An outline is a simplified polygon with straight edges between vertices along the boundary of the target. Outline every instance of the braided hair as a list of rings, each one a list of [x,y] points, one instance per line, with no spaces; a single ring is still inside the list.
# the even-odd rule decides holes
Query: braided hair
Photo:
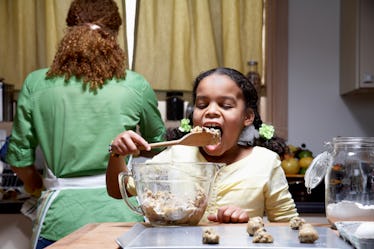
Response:
[[[246,108],[252,110],[254,114],[253,124],[256,130],[259,130],[263,122],[260,116],[258,109],[258,96],[257,91],[253,84],[240,72],[234,69],[223,67],[219,67],[206,71],[202,73],[194,80],[193,93],[192,92],[193,104],[196,100],[196,91],[199,84],[204,78],[213,74],[225,75],[231,78],[237,85],[242,91],[245,100],[245,104]],[[268,140],[260,136],[259,138],[254,138],[253,145],[257,146],[261,146],[269,149],[275,152],[282,158],[285,153],[286,153],[287,147],[285,140],[282,138],[275,136]]]

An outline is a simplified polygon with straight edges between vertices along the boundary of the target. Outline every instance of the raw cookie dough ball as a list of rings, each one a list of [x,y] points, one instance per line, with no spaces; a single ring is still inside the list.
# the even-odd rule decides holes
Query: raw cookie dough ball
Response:
[[[257,230],[264,227],[264,224],[262,218],[258,216],[250,218],[247,224],[247,233],[251,236],[253,236],[256,231]]]
[[[254,234],[252,242],[255,243],[273,243],[274,240],[273,239],[272,235],[266,231],[266,229],[262,227],[262,228],[257,229],[255,233]]]
[[[205,229],[204,229],[202,238],[203,244],[219,244],[219,236],[213,228],[207,228]]]
[[[300,242],[303,243],[314,243],[314,241],[318,240],[319,236],[317,231],[316,230],[311,224],[307,223],[304,223],[299,229],[299,233],[298,237]]]
[[[291,229],[295,230],[299,230],[302,225],[306,223],[306,221],[302,218],[298,217],[294,217],[290,220],[289,224]]]

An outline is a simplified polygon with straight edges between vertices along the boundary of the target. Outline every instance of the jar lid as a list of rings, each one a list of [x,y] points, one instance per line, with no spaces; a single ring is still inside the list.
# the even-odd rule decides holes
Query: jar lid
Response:
[[[254,60],[251,60],[246,63],[250,66],[253,65],[258,65],[258,62]]]
[[[352,148],[356,148],[360,147],[365,148],[373,148],[374,144],[374,137],[334,137],[332,141],[334,145],[335,146],[339,147]]]
[[[307,187],[307,191],[310,195],[311,189],[312,189],[316,187],[324,178],[325,174],[326,174],[327,170],[332,163],[332,157],[330,153],[326,151],[325,151],[314,158],[312,162],[308,168],[304,176],[305,184],[306,189]]]

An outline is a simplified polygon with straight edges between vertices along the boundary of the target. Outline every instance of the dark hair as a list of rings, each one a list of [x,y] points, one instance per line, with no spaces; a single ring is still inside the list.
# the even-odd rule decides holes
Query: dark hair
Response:
[[[122,23],[117,4],[112,0],[74,0],[71,4],[67,15],[66,22],[69,27],[87,24],[88,23],[96,24],[104,29],[108,29],[111,33],[117,34]]]
[[[253,112],[255,117],[253,123],[254,127],[258,130],[263,122],[258,111],[258,95],[256,89],[252,83],[240,72],[234,69],[221,67],[206,71],[202,73],[195,79],[192,93],[193,103],[195,103],[196,99],[196,91],[199,84],[202,80],[208,76],[215,74],[221,75],[225,75],[231,78],[237,85],[241,89],[244,96],[246,108],[250,108]],[[282,158],[286,151],[287,146],[284,139],[276,136],[272,136],[274,137],[268,140],[261,137],[258,138],[253,141],[253,145],[265,147],[279,154]]]
[[[66,81],[70,79],[70,77],[75,76],[82,79],[84,83],[88,83],[91,89],[95,89],[103,85],[105,81],[114,77],[119,78],[125,78],[125,68],[126,57],[124,52],[117,42],[116,37],[122,22],[116,3],[112,0],[74,0],[71,4],[67,15],[66,22],[68,27],[64,36],[60,42],[54,60],[47,73],[47,77],[64,76]]]

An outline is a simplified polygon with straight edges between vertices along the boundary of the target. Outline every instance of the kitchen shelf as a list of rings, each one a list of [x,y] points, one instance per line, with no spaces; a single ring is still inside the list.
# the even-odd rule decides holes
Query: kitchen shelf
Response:
[[[304,178],[304,174],[286,174],[286,177],[289,178]]]

